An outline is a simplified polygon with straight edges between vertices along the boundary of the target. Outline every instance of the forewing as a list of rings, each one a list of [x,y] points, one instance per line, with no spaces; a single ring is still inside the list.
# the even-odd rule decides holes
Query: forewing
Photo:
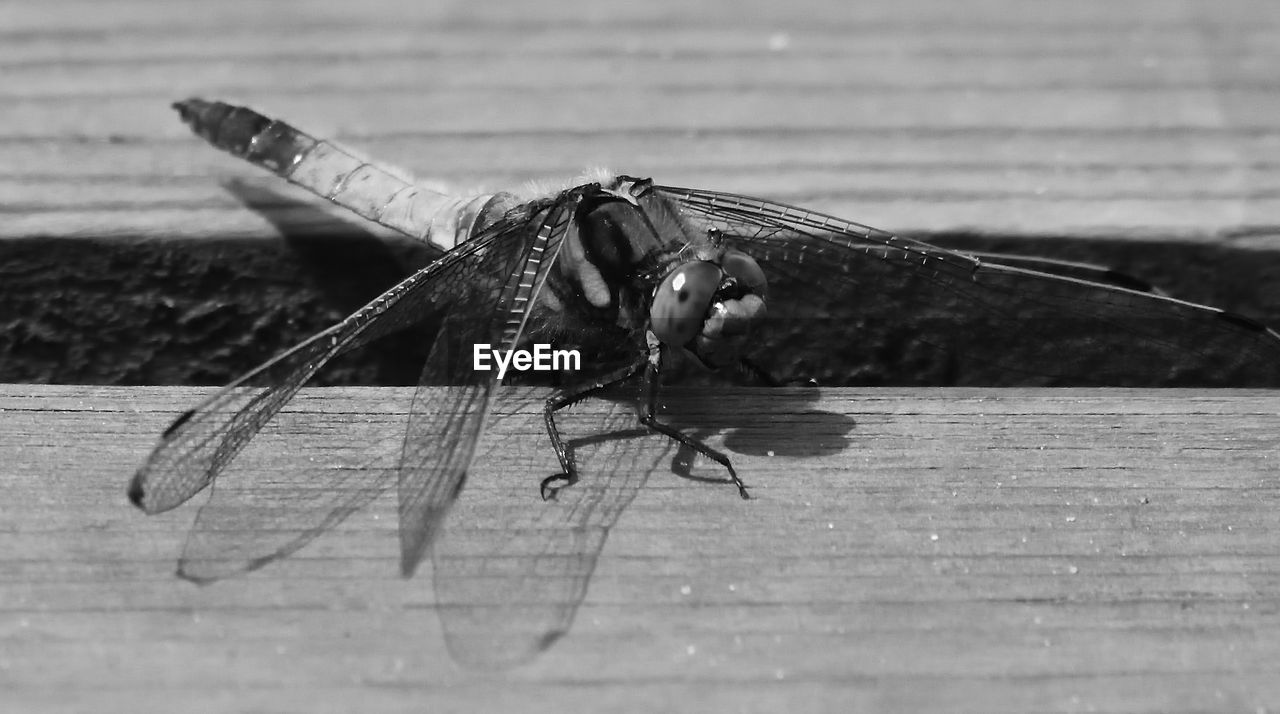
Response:
[[[401,282],[337,325],[317,335],[250,372],[177,419],[133,479],[128,490],[131,501],[150,514],[175,508],[226,473],[235,459],[307,381],[333,357],[387,335],[440,318],[478,283],[500,281],[502,246],[524,242],[530,216],[544,206],[531,206],[528,213],[514,211],[487,231]],[[352,458],[364,459],[333,468],[330,464],[338,454],[308,454],[291,434],[292,424],[279,428],[272,451],[298,455],[269,472],[253,469],[235,469],[235,477],[218,489],[196,519],[179,571],[191,579],[206,580],[252,569],[292,552],[372,498],[386,486],[386,475],[394,472],[394,459],[385,463],[377,452]]]
[[[537,500],[539,478],[560,470],[554,453],[547,445],[541,409],[547,394],[530,402],[527,389],[498,388],[490,381],[451,389],[449,395],[464,407],[445,414],[416,410],[410,438],[406,444],[406,463],[421,463],[424,470],[404,469],[409,487],[403,513],[408,513],[403,566],[413,569],[420,544],[431,542],[436,600],[449,652],[459,664],[488,670],[513,666],[535,657],[568,631],[585,593],[609,530],[634,496],[653,463],[638,467],[619,458],[584,458],[578,462],[583,480],[548,504]],[[562,240],[569,240],[576,228],[567,204],[562,213],[550,213],[542,231],[543,256],[531,259],[521,277],[508,287],[510,296],[494,314],[506,315],[496,345],[506,350],[517,343],[529,314],[520,306],[533,302]],[[508,397],[500,406],[510,419],[498,431],[518,423],[536,436],[517,440],[488,435],[467,439],[472,451],[483,441],[483,453],[454,462],[413,453],[414,448],[439,442],[440,431],[448,440],[470,432],[500,391]],[[430,533],[439,525],[439,511],[452,504],[468,468],[480,494],[470,485],[459,509],[438,541]],[[468,355],[473,338],[464,337],[472,323],[446,326],[458,338],[436,344],[458,344],[449,353]],[[425,494],[415,481],[430,472],[421,483],[458,485],[449,492],[439,486]],[[512,448],[512,441],[539,444],[531,453]],[[628,426],[634,426],[634,412],[629,408],[617,415]],[[510,479],[511,473],[530,473],[531,479]],[[477,410],[481,393],[486,407]]]
[[[728,244],[754,256],[770,277],[767,325],[775,338],[766,352],[779,352],[777,345],[797,338],[824,341],[826,350],[846,364],[854,352],[874,366],[853,376],[821,367],[821,357],[808,357],[822,382],[1148,386],[1160,384],[1205,385],[1242,382],[1255,386],[1280,385],[1280,335],[1256,322],[1218,309],[1119,286],[989,262],[823,214],[752,198],[692,189],[656,187],[646,197],[648,211],[675,215],[686,230],[718,232]],[[836,335],[853,334],[848,344],[831,347]]]
[[[477,371],[472,363],[474,345],[486,344],[505,353],[515,348],[529,318],[529,309],[534,303],[556,258],[567,231],[572,227],[578,192],[568,191],[536,217],[536,230],[493,246],[485,260],[484,279],[462,287],[467,298],[448,316],[431,353],[412,407],[399,468],[399,510],[402,574],[411,575],[434,538],[446,512],[462,488],[489,406],[497,371]],[[438,384],[446,378],[452,383],[444,389],[426,389],[427,385]]]

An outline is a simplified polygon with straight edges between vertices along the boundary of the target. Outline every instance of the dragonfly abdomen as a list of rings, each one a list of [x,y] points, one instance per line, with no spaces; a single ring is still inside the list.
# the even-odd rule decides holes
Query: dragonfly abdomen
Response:
[[[365,159],[335,143],[316,138],[283,121],[272,119],[246,107],[192,98],[172,105],[194,132],[218,148],[264,168],[367,219],[448,250],[472,235],[479,217],[482,226],[496,205],[512,203],[505,194],[483,194],[459,197],[416,184],[393,169]]]

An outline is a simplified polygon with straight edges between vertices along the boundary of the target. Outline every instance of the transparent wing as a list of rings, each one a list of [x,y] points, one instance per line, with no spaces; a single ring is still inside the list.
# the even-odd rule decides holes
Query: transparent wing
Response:
[[[484,340],[505,351],[516,347],[531,315],[528,307],[538,295],[567,235],[574,229],[575,201],[566,200],[549,210],[529,248],[521,270],[509,280],[497,302],[496,318],[487,336],[474,320],[448,318],[423,374],[423,384],[434,382],[438,375],[471,375],[471,379],[447,388],[443,399],[435,389],[431,399],[415,398],[399,471],[401,570],[411,575],[430,545],[439,613],[449,650],[457,662],[470,666],[509,666],[541,652],[566,631],[582,599],[605,536],[591,525],[591,510],[574,510],[577,517],[565,518],[552,506],[530,504],[508,518],[486,520],[478,530],[472,518],[463,517],[464,537],[437,539],[445,512],[453,507],[471,470],[484,477],[495,462],[475,459],[476,449],[495,397],[496,377],[470,369],[471,345]],[[501,485],[520,488],[527,499],[535,497],[534,481]],[[500,446],[492,456],[507,464],[519,456]],[[477,579],[475,570],[496,563],[506,564]],[[528,528],[530,521],[551,526]],[[453,522],[447,532],[457,532],[460,526]]]
[[[545,212],[534,234],[521,242],[517,259],[501,261],[508,268],[506,281],[499,285],[476,284],[469,287],[464,310],[454,310],[446,319],[430,355],[421,381],[424,386],[447,379],[453,383],[441,398],[439,391],[419,389],[413,403],[399,467],[399,513],[402,574],[411,575],[431,544],[447,510],[463,486],[490,403],[496,372],[475,371],[471,362],[474,344],[486,344],[505,352],[515,348],[529,319],[531,309],[571,225],[577,203],[574,192],[568,192]]]
[[[842,363],[853,350],[871,366],[855,376],[824,365],[819,354],[798,368],[826,383],[1009,384],[1028,384],[1133,386],[1159,384],[1280,386],[1280,334],[1251,320],[1225,311],[1145,291],[1073,277],[1056,267],[1052,273],[1001,263],[992,263],[823,214],[747,197],[686,188],[656,187],[644,199],[648,211],[681,222],[687,229],[718,231],[729,244],[754,256],[770,276],[768,331],[776,336],[763,352],[777,355],[780,343],[808,338],[841,345]]]
[[[998,264],[1075,279],[1157,295],[1168,296],[1164,291],[1140,278],[1105,265],[1017,254],[965,250],[960,252],[978,259],[987,264]]]
[[[505,287],[522,268],[541,218],[553,204],[544,200],[512,212],[483,233],[395,286],[343,321],[259,367],[176,419],[129,485],[129,498],[147,513],[158,513],[180,505],[218,478],[249,443],[311,377],[334,356],[415,325],[438,325],[446,314],[470,315],[476,324],[491,325],[506,317],[497,311]],[[258,483],[258,470],[238,470],[233,488],[222,489],[198,517],[180,566],[180,574],[198,581],[252,569],[290,553],[376,495],[385,485],[386,474],[397,472],[393,464],[369,470],[357,464],[325,470],[313,459],[299,458],[282,466],[270,483]],[[287,428],[280,448],[286,452],[299,447],[288,440]],[[367,479],[364,483],[351,482],[356,473]]]
[[[449,526],[433,548],[434,587],[446,644],[455,662],[477,669],[507,668],[530,661],[570,631],[610,532],[650,475],[670,452],[672,442],[636,428],[635,411],[630,402],[596,402],[563,419],[565,432],[591,435],[569,440],[578,460],[580,481],[547,502],[537,501],[537,480],[498,480],[492,476],[512,470],[512,459],[518,459],[518,470],[546,476],[561,470],[555,455],[546,445],[542,407],[548,392],[503,386],[494,410],[503,414],[503,421],[485,431],[473,467],[475,475],[450,517]],[[541,447],[514,453],[509,444],[512,437]],[[501,461],[505,468],[485,468]]]

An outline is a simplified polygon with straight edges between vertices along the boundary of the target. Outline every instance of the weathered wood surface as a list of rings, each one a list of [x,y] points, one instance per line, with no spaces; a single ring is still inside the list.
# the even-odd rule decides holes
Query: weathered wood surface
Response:
[[[148,518],[127,504],[124,485],[168,421],[206,391],[188,388],[12,387],[0,398],[0,698],[6,711],[836,711],[1270,711],[1280,704],[1280,575],[1277,571],[1277,442],[1280,396],[1255,391],[973,390],[741,390],[668,396],[663,415],[728,452],[756,498],[745,503],[726,485],[684,480],[671,473],[676,451],[663,438],[616,435],[580,445],[585,478],[557,504],[536,497],[536,478],[554,471],[534,393],[501,410],[480,448],[480,463],[450,524],[471,547],[475,569],[433,589],[430,563],[411,581],[397,577],[394,496],[389,493],[291,557],[244,576],[199,588],[172,575],[197,505]],[[453,592],[497,601],[512,563],[499,556],[546,539],[584,504],[601,513],[592,526],[610,529],[588,569],[585,594],[568,634],[530,662],[503,672],[462,669],[449,657],[435,604]],[[391,389],[304,390],[265,444],[287,435],[289,447],[245,452],[247,473],[277,469],[283,456],[335,458],[392,456],[410,392]],[[565,432],[582,439],[634,427],[630,407],[591,399],[564,421]],[[458,645],[522,647],[528,619],[494,616]],[[509,544],[494,536],[537,522]],[[693,475],[719,477],[717,470],[699,465]]]

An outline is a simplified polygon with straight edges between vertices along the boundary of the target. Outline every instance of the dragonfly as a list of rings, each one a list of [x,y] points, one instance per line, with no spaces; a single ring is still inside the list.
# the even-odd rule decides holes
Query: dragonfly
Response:
[[[403,330],[422,329],[430,347],[391,469],[398,497],[400,571],[411,577],[436,540],[447,513],[465,484],[503,375],[474,367],[478,347],[506,356],[528,345],[596,346],[594,362],[547,398],[542,408],[547,434],[561,471],[540,481],[542,499],[556,499],[579,480],[574,452],[556,425],[558,412],[626,381],[641,380],[639,424],[715,463],[742,499],[752,493],[726,454],[659,419],[656,407],[665,372],[674,362],[778,384],[759,348],[770,334],[822,344],[847,303],[893,295],[887,329],[912,310],[944,322],[958,311],[971,317],[963,329],[941,330],[914,348],[955,370],[1000,370],[1052,380],[1083,365],[1099,383],[1125,384],[1136,375],[1178,369],[1190,359],[1210,370],[1242,369],[1270,385],[1280,381],[1280,334],[1253,319],[1169,296],[1135,279],[1099,267],[1050,260],[950,250],[819,212],[743,195],[663,185],[649,179],[602,171],[572,183],[523,195],[501,192],[458,196],[243,106],[192,98],[172,105],[193,131],[216,147],[267,170],[370,221],[439,247],[444,253],[343,320],[264,363],[177,417],[128,485],[128,498],[149,515],[174,509],[214,483],[250,442],[332,358]],[[226,574],[224,566],[188,558],[179,573],[198,582]],[[326,522],[338,521],[359,504],[351,498],[331,507]],[[240,564],[247,571],[272,560],[261,556]]]

